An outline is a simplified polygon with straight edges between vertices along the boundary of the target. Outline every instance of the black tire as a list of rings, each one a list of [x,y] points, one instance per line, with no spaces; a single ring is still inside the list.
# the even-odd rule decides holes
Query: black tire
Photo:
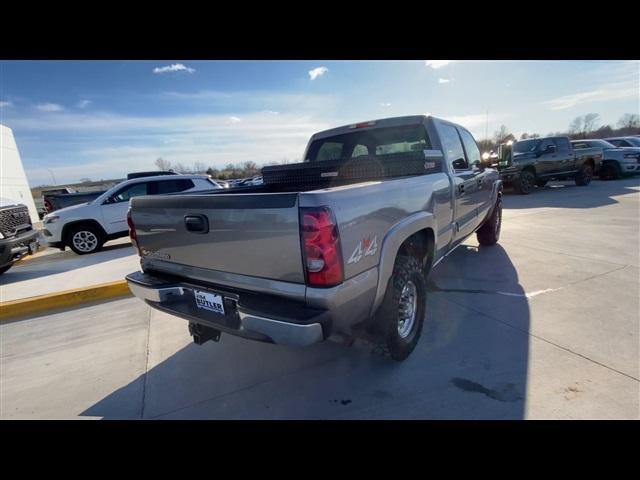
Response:
[[[478,242],[484,246],[488,246],[495,245],[498,241],[500,236],[502,215],[502,201],[499,197],[496,205],[490,217],[485,222],[480,229],[478,229],[476,233]]]
[[[575,178],[575,182],[577,186],[585,186],[589,185],[593,177],[593,168],[589,163],[583,164]]]
[[[535,175],[531,171],[527,170],[523,170],[520,174],[518,179],[515,183],[515,188],[517,192],[523,195],[527,195],[533,190],[535,183]]]
[[[621,178],[621,173],[620,168],[618,163],[614,161],[605,163],[602,167],[599,175],[601,180],[616,180]]]
[[[537,180],[535,183],[537,187],[543,188],[548,182],[548,180]]]
[[[398,255],[395,262],[393,273],[388,285],[383,302],[376,316],[376,322],[381,338],[380,346],[388,356],[397,361],[404,361],[415,348],[420,338],[426,313],[426,277],[420,260],[415,257]],[[403,322],[400,318],[401,312],[407,312],[408,309],[413,313]],[[415,302],[410,301],[414,296]],[[400,301],[404,302],[404,309]]]
[[[2,267],[0,267],[0,275],[4,273],[10,269],[13,265],[14,264],[10,264]]]
[[[70,247],[76,254],[81,255],[95,253],[101,250],[105,240],[103,232],[96,226],[89,224],[81,224],[71,228],[66,237],[66,245]]]

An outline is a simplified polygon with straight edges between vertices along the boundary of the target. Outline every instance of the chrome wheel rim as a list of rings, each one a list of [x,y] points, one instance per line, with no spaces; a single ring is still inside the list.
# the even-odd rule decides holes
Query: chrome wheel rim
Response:
[[[408,281],[405,285],[400,296],[398,321],[398,325],[397,327],[399,336],[402,338],[408,337],[412,330],[415,320],[417,312],[417,289],[415,285],[412,281]]]
[[[94,250],[97,246],[98,240],[95,234],[89,231],[80,231],[75,233],[72,239],[74,246],[79,250],[83,252],[89,252]]]

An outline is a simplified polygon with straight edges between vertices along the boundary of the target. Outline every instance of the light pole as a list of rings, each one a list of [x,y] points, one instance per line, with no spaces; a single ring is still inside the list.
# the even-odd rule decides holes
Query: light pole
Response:
[[[57,184],[54,173],[53,172],[51,169],[47,169],[50,173],[52,177],[54,185],[58,185]]]

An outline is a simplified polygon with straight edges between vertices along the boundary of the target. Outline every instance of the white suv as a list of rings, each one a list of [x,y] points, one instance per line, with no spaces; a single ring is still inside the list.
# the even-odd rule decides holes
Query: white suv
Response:
[[[171,175],[136,178],[122,182],[90,202],[61,209],[45,216],[43,220],[44,227],[43,234],[48,246],[63,249],[68,246],[79,255],[98,252],[106,241],[128,235],[127,214],[130,199],[137,196],[213,190],[222,188],[204,175]]]

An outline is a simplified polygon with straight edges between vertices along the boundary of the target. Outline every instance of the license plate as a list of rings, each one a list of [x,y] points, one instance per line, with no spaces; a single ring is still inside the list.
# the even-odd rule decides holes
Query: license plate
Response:
[[[217,313],[221,314],[225,314],[223,299],[221,295],[214,294],[202,291],[194,290],[195,301],[198,308],[211,311]]]

